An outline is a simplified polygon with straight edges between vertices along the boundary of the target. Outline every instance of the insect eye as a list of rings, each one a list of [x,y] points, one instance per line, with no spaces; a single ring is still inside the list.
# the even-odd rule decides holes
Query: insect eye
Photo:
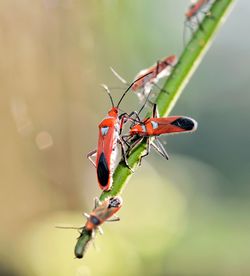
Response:
[[[105,126],[107,127],[101,127],[101,132],[102,136],[103,136],[107,135],[109,128],[110,127]]]

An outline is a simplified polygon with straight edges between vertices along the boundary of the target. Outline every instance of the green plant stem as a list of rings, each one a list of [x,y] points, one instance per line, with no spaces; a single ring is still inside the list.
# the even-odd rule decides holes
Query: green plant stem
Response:
[[[159,113],[161,117],[166,116],[170,113],[184,88],[186,86],[195,70],[198,66],[207,50],[211,44],[213,38],[218,28],[225,20],[226,15],[235,1],[233,0],[216,0],[210,9],[210,10],[201,23],[197,28],[196,32],[192,36],[189,42],[186,46],[178,62],[169,78],[167,80],[163,88],[165,90],[160,92],[157,98],[157,105]],[[99,200],[103,200],[108,197],[117,195],[121,193],[129,179],[132,173],[125,165],[122,160],[117,167],[113,175],[113,183],[112,190],[102,193]],[[132,152],[128,158],[128,162],[131,168],[136,169],[138,166],[139,161],[141,157],[145,152],[146,148],[146,138],[144,141],[137,146]],[[168,93],[164,92],[164,91],[168,91]]]
[[[197,27],[197,31],[192,35],[191,39],[185,48],[180,58],[171,75],[167,80],[157,99],[157,105],[160,116],[167,116],[173,108],[181,93],[191,77],[211,43],[216,31],[221,23],[225,20],[225,16],[234,2],[234,0],[216,0],[210,9],[209,14],[205,16],[199,27]],[[113,175],[113,183],[112,190],[102,193],[100,197],[101,201],[110,196],[115,196],[121,193],[129,179],[132,173],[125,165],[122,160],[117,167]],[[138,166],[139,161],[141,157],[145,152],[147,147],[146,142],[147,138],[145,138],[142,143],[135,147],[128,158],[128,162],[131,168],[135,170]],[[81,256],[89,242],[89,239],[83,231],[77,242],[76,247],[77,254],[79,251]],[[167,93],[163,91],[169,91]]]

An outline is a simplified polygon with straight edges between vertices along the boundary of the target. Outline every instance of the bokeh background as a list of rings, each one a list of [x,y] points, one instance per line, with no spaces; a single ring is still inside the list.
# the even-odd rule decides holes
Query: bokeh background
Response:
[[[122,221],[103,225],[105,236],[98,235],[95,241],[96,248],[91,245],[84,260],[74,259],[73,250],[78,234],[76,230],[57,230],[54,226],[82,226],[85,221],[81,214],[92,210],[94,197],[100,194],[96,181],[95,170],[84,156],[97,145],[97,126],[110,107],[109,99],[100,87],[100,82],[113,86],[122,86],[108,69],[112,65],[126,80],[132,80],[138,71],[151,65],[159,58],[172,54],[180,55],[183,48],[184,13],[190,0],[173,1],[113,0],[88,1],[84,0],[40,0],[36,1],[0,0],[0,36],[1,142],[0,245],[0,275],[78,275],[250,275],[250,189],[249,185],[250,171],[249,151],[250,133],[249,123],[250,113],[250,81],[249,74],[250,54],[249,23],[250,1],[240,0],[217,35],[215,41],[187,86],[172,113],[193,117],[200,123],[197,133],[169,137],[167,147],[171,160],[166,161],[154,152],[144,160],[143,165],[132,178],[123,194],[124,205],[119,214]],[[128,111],[139,108],[137,97],[131,94],[123,101],[122,108]],[[122,89],[111,90],[116,100],[121,96]]]

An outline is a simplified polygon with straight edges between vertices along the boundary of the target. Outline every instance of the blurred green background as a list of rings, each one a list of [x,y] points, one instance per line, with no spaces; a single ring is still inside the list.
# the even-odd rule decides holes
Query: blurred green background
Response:
[[[91,245],[84,260],[74,259],[73,250],[78,235],[77,231],[56,229],[55,225],[82,226],[85,221],[81,214],[92,210],[94,197],[100,194],[96,180],[95,170],[84,156],[97,145],[97,126],[110,107],[109,99],[98,84],[105,83],[112,87],[121,85],[108,69],[112,65],[126,80],[132,80],[137,72],[153,64],[157,59],[172,54],[181,55],[184,14],[190,0],[173,1],[113,0],[85,1],[75,0],[41,0],[35,1],[1,0],[0,5],[1,138],[0,251],[0,275],[81,275],[250,275],[250,189],[249,185],[250,169],[249,152],[250,132],[249,123],[250,113],[249,74],[250,54],[249,23],[250,1],[240,0],[226,22],[217,35],[216,39],[171,114],[191,116],[199,122],[197,133],[169,137],[167,147],[171,159],[166,161],[155,153],[144,159],[143,165],[133,177],[123,194],[124,205],[119,213],[120,223],[104,224],[104,236],[98,235],[95,241],[96,249]],[[137,97],[131,94],[123,102],[122,109],[129,111],[139,108]],[[111,90],[117,101],[123,90]]]

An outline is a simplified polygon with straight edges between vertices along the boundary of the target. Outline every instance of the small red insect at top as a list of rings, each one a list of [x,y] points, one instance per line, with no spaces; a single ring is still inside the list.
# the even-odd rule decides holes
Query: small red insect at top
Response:
[[[162,60],[158,61],[157,64],[154,65],[149,68],[142,70],[136,75],[135,79],[138,79],[134,83],[131,88],[134,92],[138,91],[139,89],[143,89],[142,93],[143,95],[138,94],[141,99],[145,98],[145,96],[149,94],[153,85],[155,84],[162,78],[169,76],[173,67],[177,62],[177,57],[174,55],[170,55],[172,56],[167,57]]]
[[[207,3],[211,0],[199,0],[197,1],[190,6],[188,10],[185,14],[185,15],[187,19],[187,20],[191,20],[202,8],[204,5],[209,4]]]

